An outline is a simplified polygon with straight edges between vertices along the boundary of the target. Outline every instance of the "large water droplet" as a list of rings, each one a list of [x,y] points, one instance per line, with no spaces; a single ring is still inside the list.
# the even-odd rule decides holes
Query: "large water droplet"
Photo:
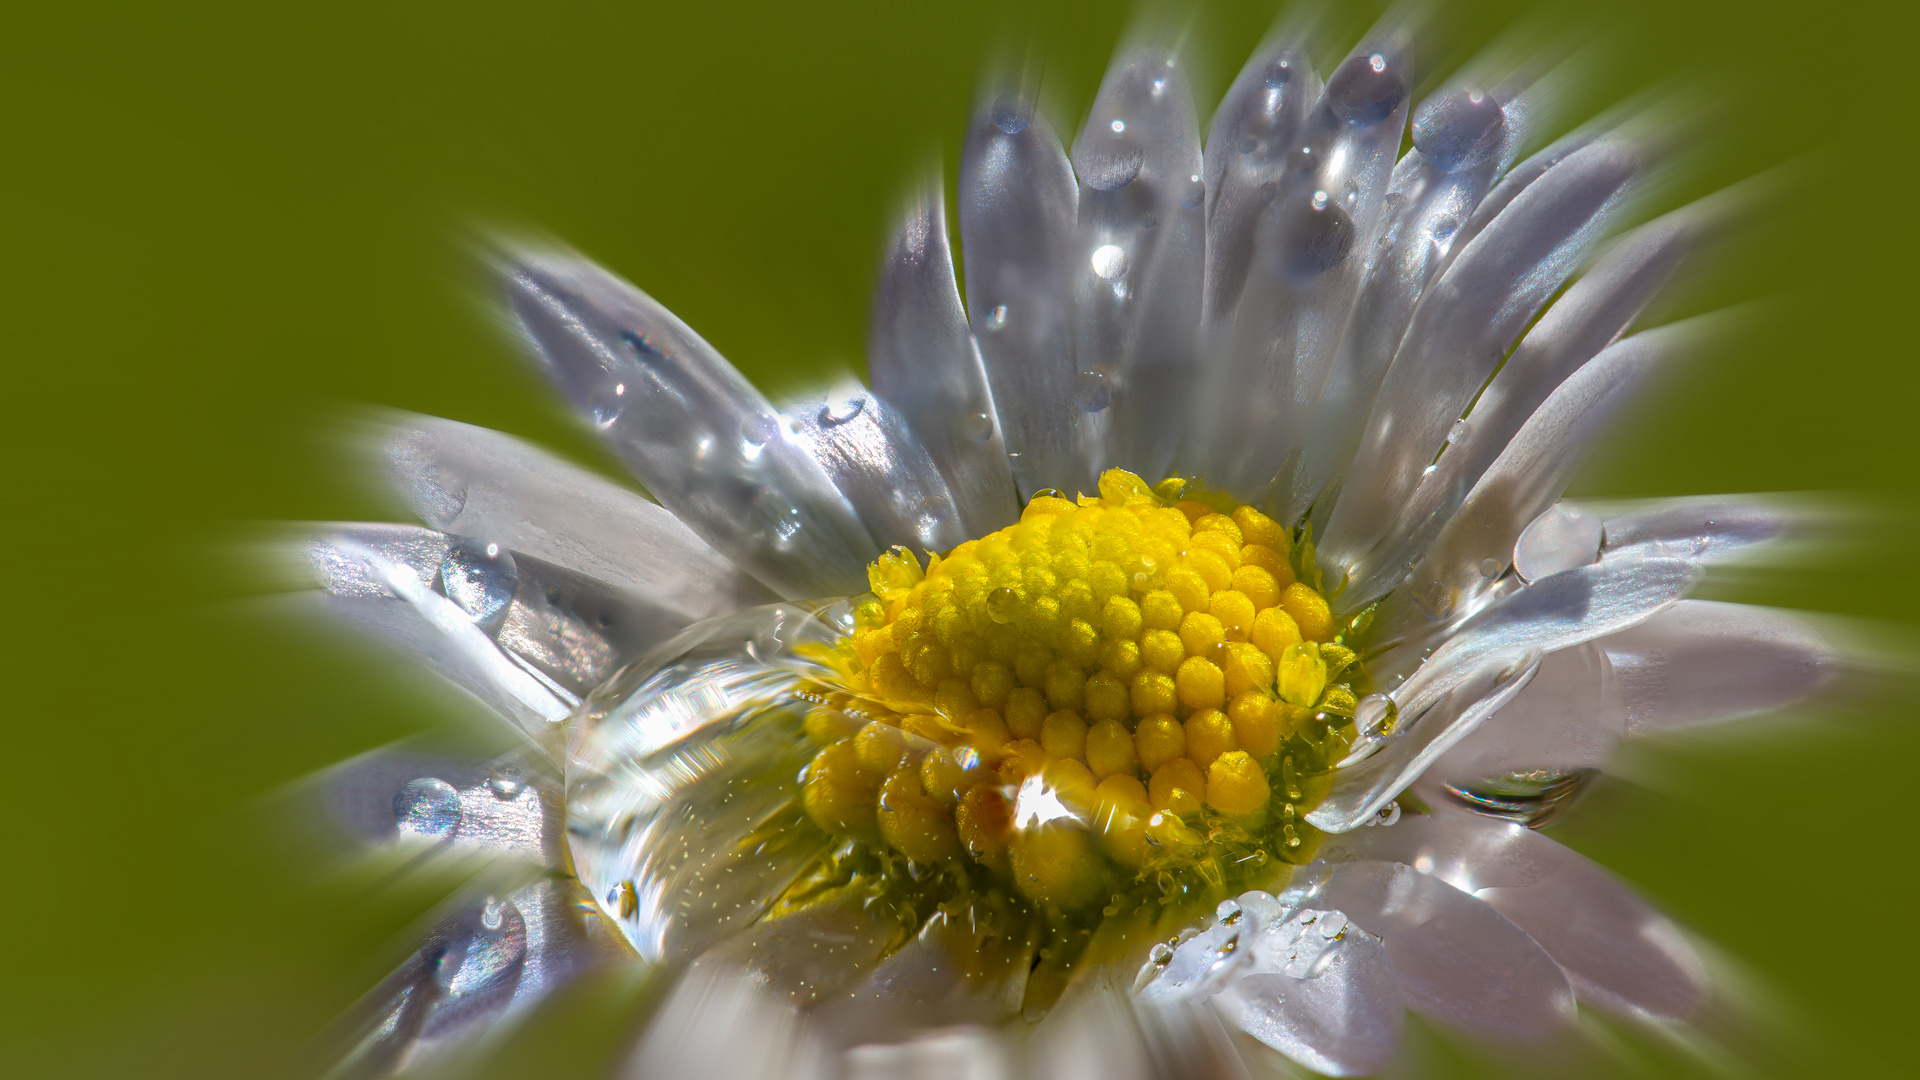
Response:
[[[490,631],[496,629],[504,617],[517,587],[517,567],[512,554],[497,543],[468,538],[456,538],[441,563],[442,584],[447,596],[478,624]]]
[[[1442,214],[1435,218],[1430,225],[1430,233],[1435,243],[1443,246],[1448,243],[1459,227],[1458,219],[1451,215]]]
[[[986,411],[977,411],[967,414],[963,422],[963,431],[967,438],[976,443],[985,442],[992,436],[994,427],[992,418]]]
[[[1327,100],[1334,113],[1349,124],[1367,126],[1381,122],[1394,112],[1406,95],[1406,85],[1397,68],[1382,54],[1351,57],[1340,65],[1326,83]]]
[[[991,591],[986,600],[986,608],[989,616],[996,624],[1006,624],[1012,621],[1017,612],[1018,596],[1011,587],[1000,587]]]
[[[450,784],[437,778],[418,778],[407,783],[393,796],[392,807],[396,824],[402,834],[436,839],[449,836],[458,825],[461,817],[459,792]]]
[[[1522,579],[1530,583],[1559,572],[1593,564],[1597,559],[1603,536],[1603,525],[1599,516],[1563,502],[1545,511],[1525,528],[1516,542],[1513,555],[1513,566]]]
[[[1091,258],[1091,265],[1095,274],[1105,280],[1114,280],[1125,274],[1129,266],[1128,251],[1116,244],[1106,244],[1094,249]]]
[[[1278,90],[1284,88],[1291,80],[1293,73],[1292,56],[1283,56],[1270,63],[1264,74],[1263,80],[1266,87],[1271,90]]]
[[[1108,408],[1112,398],[1111,378],[1105,372],[1098,370],[1081,370],[1075,376],[1075,404],[1085,413],[1099,413]]]
[[[1278,215],[1280,269],[1285,275],[1310,276],[1322,273],[1339,264],[1347,255],[1353,245],[1354,231],[1351,217],[1336,204],[1327,200],[1323,192],[1316,192],[1318,196],[1285,200],[1270,212]]]
[[[1463,418],[1457,420],[1451,425],[1446,437],[1447,445],[1455,445],[1465,440],[1471,433],[1472,429],[1468,420]]]
[[[1436,99],[1430,99],[1417,108],[1412,130],[1412,139],[1415,146],[1428,161],[1443,171],[1451,172],[1486,162],[1496,153],[1504,136],[1505,120],[1502,106],[1492,95],[1476,90],[1464,90]]]

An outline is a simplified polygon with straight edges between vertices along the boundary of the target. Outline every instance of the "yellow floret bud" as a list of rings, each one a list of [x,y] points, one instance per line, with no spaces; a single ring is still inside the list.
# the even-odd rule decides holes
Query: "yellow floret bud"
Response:
[[[1003,713],[1008,729],[1016,739],[1038,740],[1042,723],[1049,710],[1044,696],[1039,690],[1029,687],[1021,687],[1010,692]]]
[[[1209,601],[1209,613],[1222,625],[1227,640],[1246,641],[1256,616],[1256,607],[1253,601],[1243,593],[1229,589],[1212,594]]]
[[[802,725],[811,739],[822,745],[827,745],[852,736],[861,727],[861,721],[838,709],[822,705],[809,709]]]
[[[966,719],[964,736],[959,741],[973,748],[981,759],[990,761],[998,759],[1004,747],[1013,737],[1001,714],[991,709],[984,708],[975,711]]]
[[[1190,550],[1186,558],[1187,565],[1203,579],[1210,592],[1228,588],[1231,583],[1232,567],[1216,552],[1202,548],[1197,550]]]
[[[1240,531],[1243,543],[1251,545],[1261,545],[1283,553],[1290,553],[1291,539],[1286,529],[1267,515],[1250,506],[1243,506],[1236,509],[1231,516]]]
[[[862,766],[876,775],[883,776],[893,771],[910,752],[907,736],[899,728],[877,720],[868,723],[859,730],[852,742]]]
[[[1150,487],[1141,477],[1118,468],[1110,468],[1103,472],[1098,479],[1099,496],[1108,506],[1128,506],[1139,504],[1158,506],[1159,500]]]
[[[879,835],[876,816],[876,802],[882,775],[863,767],[851,739],[825,747],[816,754],[809,765],[802,800],[806,813],[827,832],[877,839]]]
[[[1184,816],[1197,813],[1206,800],[1206,778],[1199,766],[1187,758],[1179,758],[1168,762],[1153,771],[1148,787],[1150,805],[1156,810]]]
[[[1167,588],[1148,591],[1140,600],[1143,625],[1147,630],[1176,630],[1184,616],[1186,610],[1177,596]]]
[[[1011,669],[1005,664],[991,660],[984,660],[971,667],[970,684],[971,692],[980,705],[996,709],[1003,708],[1010,694],[1015,687],[1015,678]]]
[[[1259,612],[1250,636],[1252,643],[1276,661],[1283,656],[1290,647],[1301,642],[1301,632],[1291,617],[1282,608],[1274,607]]]
[[[1233,751],[1222,755],[1213,761],[1208,770],[1206,802],[1223,813],[1236,816],[1252,814],[1265,807],[1270,798],[1270,789],[1265,773],[1246,751]]]
[[[1213,655],[1214,647],[1226,641],[1225,631],[1220,620],[1210,614],[1196,611],[1188,614],[1182,621],[1179,634],[1184,651],[1188,656],[1207,657]]]
[[[1281,657],[1277,667],[1277,686],[1279,697],[1296,707],[1311,708],[1319,698],[1326,683],[1326,667],[1314,645],[1303,642],[1290,646]]]
[[[1005,869],[1007,865],[1007,853],[1013,825],[1012,807],[1000,790],[993,786],[984,784],[968,788],[961,797],[955,811],[956,830],[963,847],[972,858],[990,867]]]
[[[1148,716],[1140,720],[1134,734],[1136,755],[1141,765],[1151,773],[1167,762],[1187,755],[1185,730],[1178,720],[1166,712]]]
[[[1274,661],[1252,643],[1237,642],[1227,645],[1223,667],[1227,695],[1231,698],[1249,690],[1265,690],[1272,688],[1275,677]]]
[[[1061,710],[1049,714],[1043,723],[1040,743],[1049,758],[1080,758],[1085,752],[1087,726],[1075,711]]]
[[[1072,758],[1061,758],[1049,762],[1043,771],[1045,782],[1063,802],[1078,809],[1091,810],[1094,805],[1094,794],[1098,781],[1092,772],[1079,760]]]
[[[1164,575],[1167,591],[1173,595],[1183,612],[1205,611],[1210,590],[1207,579],[1194,567],[1189,565],[1173,569]]]
[[[868,566],[868,577],[871,589],[882,601],[890,602],[907,593],[925,577],[922,568],[916,557],[904,547],[895,547]]]
[[[1030,501],[1022,514],[1022,522],[1039,518],[1071,515],[1077,508],[1073,502],[1062,498],[1047,496],[1038,496]]]
[[[1106,671],[1101,671],[1088,679],[1083,690],[1084,711],[1089,720],[1126,720],[1130,715],[1130,689],[1112,674]]]
[[[1252,567],[1267,571],[1274,579],[1278,588],[1283,589],[1294,582],[1295,576],[1285,556],[1268,547],[1257,545],[1247,545],[1241,549],[1241,571]]]
[[[1102,779],[1117,774],[1131,775],[1137,764],[1137,756],[1134,737],[1120,721],[1115,719],[1102,719],[1087,730],[1085,744],[1085,759],[1092,772]]]
[[[1100,561],[1092,563],[1089,573],[1089,586],[1096,607],[1103,607],[1112,597],[1129,595],[1129,579],[1118,563],[1111,561]]]
[[[1029,899],[1071,910],[1089,905],[1099,899],[1103,873],[1099,858],[1093,851],[1089,833],[1081,828],[1062,825],[1043,825],[1019,831],[1013,838],[1010,854],[1011,869],[1016,887]]]
[[[945,807],[923,790],[917,768],[904,765],[888,776],[880,789],[878,799],[878,822],[884,840],[910,859],[921,862],[940,862],[959,857],[961,850],[954,824]]]
[[[1173,676],[1156,670],[1143,670],[1135,675],[1130,688],[1130,697],[1135,716],[1144,716],[1156,713],[1169,713],[1173,711],[1178,700],[1176,683]]]
[[[1141,658],[1151,669],[1170,675],[1175,672],[1188,654],[1186,646],[1181,636],[1169,630],[1150,630],[1145,632],[1140,643]]]
[[[1249,690],[1235,696],[1227,711],[1238,745],[1256,759],[1265,757],[1277,748],[1284,733],[1283,722],[1278,703],[1270,694],[1259,690]]]
[[[1283,587],[1268,569],[1254,565],[1243,565],[1233,574],[1232,583],[1233,592],[1246,596],[1256,611],[1274,607],[1278,602]]]
[[[1047,761],[1047,755],[1037,741],[1025,739],[1017,739],[1003,746],[1001,758],[995,765],[995,775],[1002,785],[1016,786],[1029,776],[1042,771]]]
[[[1081,708],[1083,701],[1085,676],[1076,664],[1068,660],[1054,660],[1047,668],[1044,675],[1044,689],[1050,706],[1056,710]]]
[[[1208,660],[1194,655],[1182,663],[1175,677],[1178,700],[1189,709],[1219,708],[1225,704],[1225,681],[1221,669]]]
[[[1335,626],[1327,603],[1318,593],[1304,584],[1296,582],[1283,590],[1279,604],[1294,620],[1303,638],[1310,641],[1323,642],[1331,640],[1335,633]]]
[[[1222,754],[1239,748],[1232,725],[1226,714],[1216,709],[1203,709],[1192,714],[1183,725],[1186,733],[1187,757],[1203,768]]]
[[[1134,776],[1116,774],[1103,781],[1096,790],[1094,827],[1100,838],[1100,846],[1111,858],[1125,866],[1137,867],[1145,863],[1150,850],[1146,834],[1146,821],[1152,812],[1145,786]]]
[[[1129,684],[1143,664],[1140,642],[1129,640],[1110,640],[1103,646],[1101,660],[1103,668],[1124,684]]]
[[[987,778],[988,772],[976,762],[971,768],[963,765],[955,753],[946,749],[935,749],[922,758],[919,772],[922,786],[928,795],[940,801],[943,805],[952,806],[969,789]]]
[[[1139,605],[1130,598],[1116,596],[1107,602],[1101,614],[1101,630],[1108,639],[1138,639],[1144,628],[1144,619]]]
[[[1218,530],[1202,531],[1197,528],[1189,542],[1189,555],[1204,550],[1219,557],[1231,569],[1238,567],[1241,545],[1236,538]]]

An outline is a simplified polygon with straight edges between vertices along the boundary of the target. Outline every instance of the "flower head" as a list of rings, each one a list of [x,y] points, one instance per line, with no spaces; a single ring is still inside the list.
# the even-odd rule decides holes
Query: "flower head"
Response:
[[[414,776],[392,798],[399,831],[438,842],[526,852],[557,872],[451,926],[357,1053],[373,1064],[510,1008],[610,953],[636,955],[676,981],[635,1052],[644,1069],[714,1067],[787,1038],[799,1057],[951,1044],[1047,1059],[1082,1039],[1112,1055],[1203,1040],[1223,1022],[1309,1069],[1348,1075],[1386,1067],[1408,1008],[1487,1039],[1526,1042],[1564,1037],[1578,1003],[1634,1016],[1685,1020],[1711,991],[1702,964],[1671,925],[1603,872],[1538,833],[1628,734],[1789,701],[1819,686],[1832,660],[1819,640],[1780,613],[1686,600],[1707,564],[1778,536],[1795,522],[1763,500],[1705,499],[1605,508],[1560,501],[1573,469],[1636,387],[1701,332],[1690,323],[1634,332],[1635,319],[1721,209],[1691,206],[1630,231],[1567,286],[1631,198],[1649,155],[1619,129],[1583,129],[1520,161],[1542,98],[1523,73],[1472,70],[1413,105],[1408,31],[1392,22],[1368,36],[1322,80],[1292,39],[1264,45],[1232,84],[1203,142],[1177,54],[1139,46],[1117,58],[1069,155],[1030,101],[995,95],[977,112],[960,165],[961,301],[937,188],[914,201],[888,247],[872,324],[869,389],[848,384],[776,409],[689,327],[622,279],[571,253],[508,247],[496,259],[510,314],[529,351],[657,503],[594,479],[507,437],[441,420],[402,420],[384,447],[392,478],[426,525],[334,529],[310,550],[338,607],[409,645],[520,727],[533,748],[506,785]]]

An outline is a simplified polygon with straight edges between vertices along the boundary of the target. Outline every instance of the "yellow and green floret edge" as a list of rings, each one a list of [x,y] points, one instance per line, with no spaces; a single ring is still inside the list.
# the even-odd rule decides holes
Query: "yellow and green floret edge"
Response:
[[[1364,632],[1370,612],[1337,621],[1322,593],[1309,536],[1180,477],[1151,486],[1132,472],[1112,468],[1101,475],[1096,496],[1039,492],[1016,523],[926,561],[898,547],[868,567],[872,592],[854,599],[854,628],[823,660],[839,679],[805,686],[805,732],[819,747],[802,775],[802,803],[809,819],[842,842],[776,902],[773,915],[856,893],[913,923],[958,904],[1040,923],[1036,976],[1050,967],[1052,990],[1030,984],[1027,1007],[1044,1006],[1103,923],[1121,922],[1155,933],[1248,888],[1273,887],[1314,855],[1322,835],[1303,818],[1328,792],[1331,768],[1351,747],[1355,701],[1372,689],[1348,639]]]

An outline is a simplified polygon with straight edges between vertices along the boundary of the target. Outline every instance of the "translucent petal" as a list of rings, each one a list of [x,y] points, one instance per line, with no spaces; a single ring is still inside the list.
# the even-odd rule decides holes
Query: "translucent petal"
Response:
[[[795,693],[801,678],[828,675],[800,650],[828,646],[852,629],[844,603],[823,609],[780,603],[697,624],[650,656],[648,663],[628,667],[584,702],[575,724],[568,773],[570,843],[578,876],[646,959],[680,962],[750,925],[829,841],[799,808],[797,778],[814,750],[800,723],[810,704]]]
[[[1368,934],[1350,930],[1323,970],[1311,978],[1294,978],[1284,974],[1254,974],[1242,979],[1214,999],[1214,1006],[1230,1023],[1309,1069],[1332,1076],[1361,1076],[1379,1073],[1393,1060],[1398,1048],[1405,1002],[1383,943]]]
[[[1298,517],[1310,500],[1299,459],[1313,429],[1324,421],[1320,410],[1383,219],[1388,185],[1407,122],[1409,50],[1405,27],[1390,22],[1367,36],[1333,72],[1300,133],[1294,164],[1262,218],[1255,240],[1254,266],[1235,318],[1235,341],[1248,340],[1267,349],[1278,395],[1267,398],[1253,387],[1231,388],[1223,403],[1238,406],[1242,426],[1228,455],[1232,465],[1223,475],[1253,496],[1270,482],[1280,485],[1272,497],[1289,521]],[[1291,459],[1285,475],[1274,475]]]
[[[476,1039],[523,1014],[534,1003],[591,968],[632,959],[616,945],[617,936],[597,929],[592,913],[583,916],[578,886],[563,877],[540,880],[506,894],[465,897],[438,919],[418,950],[334,1026],[349,1043],[330,1076],[385,1076],[405,1067],[415,1069],[471,1051]]]
[[[1693,341],[1697,328],[1684,323],[1639,334],[1612,345],[1561,384],[1533,414],[1479,480],[1410,571],[1383,564],[1349,587],[1350,603],[1361,604],[1410,577],[1413,586],[1394,595],[1384,613],[1388,626],[1407,618],[1442,620],[1459,611],[1470,610],[1511,562],[1514,544],[1526,526],[1555,502],[1592,445],[1656,366]]]
[[[1314,207],[1311,186],[1317,163],[1302,141],[1314,134],[1323,88],[1299,42],[1284,36],[1251,56],[1215,114],[1205,153],[1207,229],[1202,317],[1203,381],[1190,409],[1189,431],[1176,459],[1178,470],[1205,476],[1209,483],[1249,498],[1264,492],[1285,449],[1285,441],[1274,437],[1274,421],[1291,398],[1293,359],[1289,344],[1279,339],[1293,310],[1293,278],[1312,279],[1346,258],[1353,245],[1351,216],[1331,196]],[[1296,254],[1311,262],[1296,274],[1286,260]]]
[[[1336,865],[1314,901],[1337,909],[1368,932],[1382,937],[1398,983],[1413,1009],[1475,1036],[1501,1042],[1540,1042],[1564,1034],[1575,1019],[1573,992],[1563,971],[1533,939],[1490,906],[1438,879],[1397,863],[1368,861]]]
[[[1591,566],[1566,571],[1514,591],[1471,616],[1449,633],[1446,641],[1390,694],[1402,717],[1416,716],[1477,674],[1488,658],[1544,655],[1625,630],[1672,606],[1694,586],[1702,573],[1697,566],[1679,559],[1608,558]],[[1392,672],[1402,658],[1393,653],[1417,646],[1411,642],[1397,647],[1382,658],[1381,667]]]
[[[550,739],[554,725],[571,711],[570,695],[516,663],[464,609],[431,587],[452,544],[445,535],[411,526],[339,525],[309,541],[305,551],[323,592],[321,602],[329,614],[402,650],[470,693],[539,742]]]
[[[493,760],[434,757],[395,750],[383,750],[359,756],[328,770],[321,779],[329,812],[349,831],[370,842],[389,842],[403,836],[445,844],[454,849],[527,857],[553,868],[565,867],[562,813],[564,796],[557,781],[518,752]]]
[[[916,937],[866,973],[859,981],[814,1009],[812,1022],[844,1043],[897,1039],[916,1030],[967,1024],[998,1025],[1018,1017],[1036,945],[1030,926],[995,923],[987,911],[956,910],[935,912]]]
[[[869,334],[868,368],[875,392],[897,409],[942,472],[968,535],[983,535],[1017,520],[1018,504],[991,391],[957,291],[940,186],[935,181],[918,189],[889,245],[878,280]]]
[[[815,1040],[798,1007],[775,990],[761,985],[755,975],[730,963],[698,963],[678,980],[654,1012],[619,1075],[630,1077],[726,1077],[730,1080],[824,1080],[838,1074],[830,1051]]]
[[[679,625],[774,600],[773,595],[710,547],[669,512],[638,495],[503,433],[439,418],[401,414],[386,425],[377,451],[387,477],[411,510],[431,529],[480,538],[611,585],[679,618]]]
[[[1457,784],[1514,772],[1541,770],[1568,771],[1606,766],[1625,731],[1626,717],[1621,691],[1606,654],[1598,644],[1591,642],[1547,655],[1533,679],[1515,697],[1433,763],[1427,775]]]
[[[1463,225],[1513,158],[1528,131],[1533,109],[1514,87],[1484,94],[1470,86],[1447,87],[1419,107],[1428,117],[1427,138],[1456,152],[1439,166],[1419,150],[1421,125],[1417,113],[1415,145],[1393,169],[1351,319],[1323,389],[1292,498],[1318,498],[1329,485],[1340,485],[1359,442],[1365,420],[1424,289],[1454,251]],[[1497,144],[1482,155],[1463,154],[1459,147],[1485,135],[1493,130]],[[1325,499],[1315,515],[1324,521],[1333,504]],[[1488,102],[1500,111],[1497,120],[1488,115]],[[1480,103],[1467,102],[1473,93],[1481,93]]]
[[[822,465],[878,542],[889,547],[897,545],[920,551],[950,549],[969,538],[946,483],[927,451],[913,436],[902,418],[882,399],[854,382],[834,387],[825,394],[789,404],[782,410],[796,441]]]
[[[1023,497],[1050,486],[1078,492],[1094,490],[1082,440],[1084,426],[1074,399],[1074,312],[1071,288],[1077,254],[1077,187],[1067,158],[1046,119],[1029,102],[1004,94],[987,103],[976,115],[963,147],[959,185],[959,212],[968,307],[1018,490]]]
[[[1742,556],[1762,544],[1807,532],[1817,524],[1817,512],[1779,497],[1760,495],[1687,496],[1606,509],[1604,550],[1607,555],[1641,554],[1685,558],[1708,564]]]
[[[1127,51],[1110,66],[1086,123],[1073,144],[1073,162],[1079,177],[1079,258],[1074,268],[1077,315],[1075,403],[1104,429],[1104,457],[1094,460],[1158,478],[1168,471],[1194,381],[1205,238],[1203,165],[1196,113],[1183,69],[1167,48],[1141,47]]]
[[[790,438],[771,405],[705,341],[646,294],[587,260],[570,255],[516,251],[503,256],[502,272],[509,307],[533,353],[570,401],[656,499],[709,544],[782,596],[817,596],[857,591],[864,580],[864,566],[881,551],[820,464]]]
[[[1396,511],[1386,539],[1363,565],[1390,566],[1407,563],[1451,518],[1473,486],[1549,394],[1625,330],[1692,249],[1700,233],[1705,209],[1692,207],[1660,219],[1628,234],[1542,316],[1483,390],[1469,414],[1446,433],[1445,448],[1431,470],[1423,473],[1407,502]]]
[[[1755,606],[1688,599],[1656,617],[1598,642],[1610,657],[1623,691],[1628,734],[1649,734],[1674,726],[1735,717],[1780,708],[1810,697],[1833,679],[1841,666],[1838,655],[1807,622],[1791,613]]]
[[[1421,298],[1370,415],[1346,485],[1330,519],[1321,553],[1341,567],[1364,565],[1366,555],[1381,540],[1395,509],[1406,499],[1443,446],[1448,431],[1502,361],[1528,322],[1577,265],[1640,166],[1637,153],[1623,141],[1607,138],[1580,149],[1545,171],[1464,247]]]
[[[1364,741],[1354,754],[1337,766],[1328,796],[1306,816],[1310,824],[1329,832],[1342,832],[1362,826],[1420,776],[1422,772],[1526,687],[1539,665],[1538,654],[1522,653],[1484,657],[1471,670],[1451,672],[1459,678],[1448,694],[1422,709],[1401,708],[1401,720],[1391,734]],[[1430,700],[1430,696],[1413,698],[1416,702]]]
[[[1568,974],[1578,999],[1619,1012],[1642,1012],[1669,1019],[1686,1019],[1704,1002],[1710,985],[1705,967],[1677,929],[1612,875],[1532,829],[1468,813],[1443,810],[1430,815],[1406,815],[1393,827],[1362,830],[1340,838],[1341,847],[1357,858],[1404,863],[1481,899],[1528,933]]]

